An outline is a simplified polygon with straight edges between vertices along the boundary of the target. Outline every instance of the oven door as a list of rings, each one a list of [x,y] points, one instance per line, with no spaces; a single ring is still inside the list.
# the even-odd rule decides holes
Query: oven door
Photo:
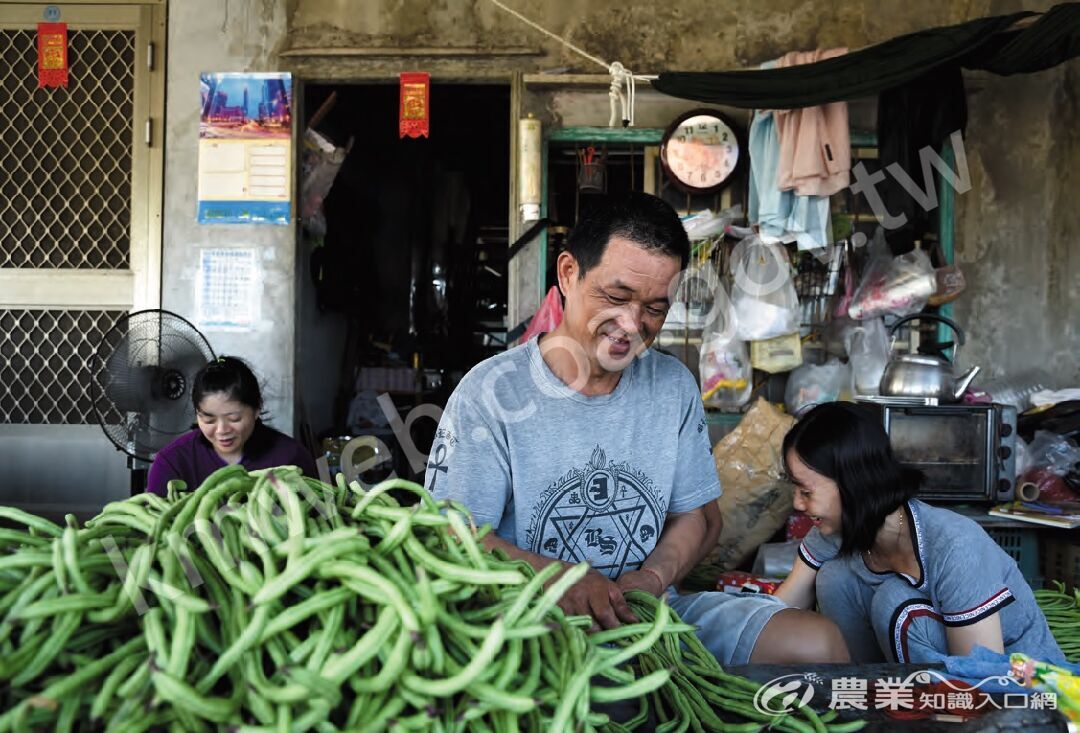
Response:
[[[994,455],[994,412],[990,406],[956,406],[906,407],[890,406],[885,409],[885,424],[895,456],[901,463],[921,471],[925,477],[920,494],[921,498],[943,501],[987,501],[996,498],[996,465]]]

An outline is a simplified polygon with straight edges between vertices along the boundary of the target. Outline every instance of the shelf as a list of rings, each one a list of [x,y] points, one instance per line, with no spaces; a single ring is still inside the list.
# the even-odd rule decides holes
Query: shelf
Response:
[[[598,142],[659,145],[663,137],[665,130],[660,128],[650,128],[572,127],[566,127],[551,130],[547,135],[548,142]]]

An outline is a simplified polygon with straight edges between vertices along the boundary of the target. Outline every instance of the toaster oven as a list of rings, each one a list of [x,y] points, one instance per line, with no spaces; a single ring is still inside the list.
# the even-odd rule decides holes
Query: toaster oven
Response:
[[[894,454],[902,464],[920,470],[925,476],[919,497],[938,502],[979,502],[994,503],[1013,500],[1015,491],[1016,429],[1017,413],[1015,407],[998,404],[970,405],[955,404],[921,405],[891,401],[887,398],[875,398],[868,404],[879,411]]]

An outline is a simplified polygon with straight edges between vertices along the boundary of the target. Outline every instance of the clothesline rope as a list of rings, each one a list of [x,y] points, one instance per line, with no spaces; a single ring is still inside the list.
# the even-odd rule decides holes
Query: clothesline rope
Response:
[[[635,75],[617,61],[610,64],[575,45],[562,37],[550,31],[498,0],[489,0],[495,5],[529,26],[560,43],[581,56],[605,68],[612,77],[609,93],[610,111],[609,126],[615,127],[619,119],[619,110],[624,126],[634,126],[634,107],[636,99],[636,81],[648,81],[657,77],[645,75]]]

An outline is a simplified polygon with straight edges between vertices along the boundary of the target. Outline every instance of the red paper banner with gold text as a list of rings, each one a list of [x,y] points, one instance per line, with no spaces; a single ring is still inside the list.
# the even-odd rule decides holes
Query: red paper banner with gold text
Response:
[[[39,88],[46,87],[68,87],[68,58],[67,27],[66,23],[38,23],[37,34]]]
[[[421,136],[428,137],[429,133],[429,103],[430,75],[425,72],[406,72],[400,74],[400,89],[399,134],[401,138],[408,136],[414,138]]]

